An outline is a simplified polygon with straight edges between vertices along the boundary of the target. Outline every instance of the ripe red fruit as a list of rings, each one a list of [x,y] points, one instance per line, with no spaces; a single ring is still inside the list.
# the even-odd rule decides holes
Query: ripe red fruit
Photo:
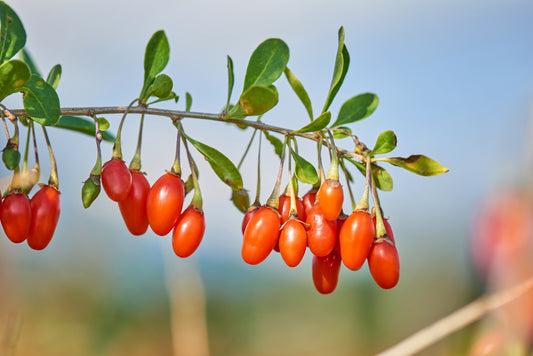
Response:
[[[31,220],[31,211],[30,202],[28,196],[21,192],[17,192],[6,195],[0,207],[0,221],[7,237],[14,243],[21,243],[26,239],[30,228]]]
[[[328,179],[322,183],[319,190],[317,194],[317,199],[323,213],[323,214],[327,220],[333,220],[337,219],[342,209],[343,201],[343,191],[342,186],[338,180]]]
[[[310,212],[313,206],[315,205],[317,192],[316,189],[312,189],[306,193],[302,198],[302,203],[303,201],[304,209],[307,216]]]
[[[184,185],[182,179],[178,175],[171,173],[166,173],[157,180],[150,189],[148,193],[146,204],[148,223],[155,234],[162,236],[168,234],[172,229],[180,216],[184,198]]]
[[[327,256],[334,248],[337,236],[337,224],[336,220],[332,221],[326,219],[321,210],[320,205],[316,204],[311,210],[307,216],[308,231],[307,234],[309,247],[312,253],[318,256]]]
[[[184,258],[189,256],[196,251],[203,237],[205,230],[205,219],[203,211],[196,209],[194,206],[190,205],[180,216],[174,228],[172,239],[173,250],[177,256]]]
[[[346,267],[353,270],[359,269],[364,263],[374,240],[375,234],[375,230],[374,223],[369,213],[363,210],[356,210],[346,220],[341,228],[339,237],[340,249],[342,260]]]
[[[314,285],[317,291],[322,294],[328,294],[333,292],[337,286],[339,273],[340,270],[341,258],[334,249],[331,253],[326,256],[321,257],[317,256],[313,256],[312,269],[312,274]]]
[[[104,164],[101,174],[101,180],[103,188],[110,199],[117,202],[126,198],[131,188],[132,180],[131,174],[124,161],[120,159],[114,158]]]
[[[344,223],[348,217],[348,215],[344,214],[341,210],[341,213],[338,218],[337,221],[337,231],[335,247],[334,247],[337,253],[340,255],[340,232],[342,227]]]
[[[126,198],[118,202],[121,214],[126,225],[131,234],[136,235],[142,235],[147,231],[149,223],[148,224],[147,209],[147,201],[148,193],[150,189],[150,185],[144,174],[138,171],[131,171],[132,181],[131,188]]]
[[[392,242],[392,244],[384,239],[378,239],[374,241],[367,258],[370,271],[375,282],[383,289],[389,289],[394,287],[398,283],[399,279],[400,266],[399,265],[399,256],[395,244],[394,246],[395,241],[392,229],[388,221],[384,219],[383,221],[385,226],[387,236]],[[375,223],[375,218],[372,219]]]
[[[378,239],[372,246],[368,256],[368,263],[371,274],[375,282],[383,289],[389,289],[394,287],[399,281],[399,256],[396,247],[386,240],[379,241]]]
[[[290,267],[294,267],[298,265],[304,256],[307,246],[307,233],[302,223],[295,219],[289,219],[282,228],[279,240],[279,250],[284,261]]]
[[[260,205],[255,203],[248,208],[243,218],[242,225],[242,227],[241,225],[243,236],[245,231],[245,230],[250,220],[257,212],[260,207]]]
[[[281,216],[282,222],[283,223],[289,220],[290,209],[291,201],[290,196],[284,194],[279,196],[279,207],[278,209]],[[298,197],[296,197],[296,207],[299,220],[304,221],[306,220],[306,214],[304,206],[302,200]]]
[[[254,265],[259,263],[266,259],[274,247],[280,235],[281,219],[278,211],[268,206],[263,206],[258,209],[256,214],[252,217],[246,228],[244,235],[241,253],[243,259],[246,263]]]
[[[56,188],[49,185],[45,185],[30,199],[31,215],[31,222],[29,231],[27,237],[27,242],[30,248],[37,250],[42,250],[49,244],[54,234],[60,214],[60,193]]]

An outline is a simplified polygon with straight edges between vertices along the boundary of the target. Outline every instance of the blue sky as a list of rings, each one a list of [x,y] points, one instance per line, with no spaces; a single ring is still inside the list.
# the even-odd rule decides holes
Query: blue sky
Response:
[[[380,97],[380,105],[373,116],[352,127],[361,140],[371,146],[380,132],[391,129],[399,136],[395,155],[426,154],[451,169],[446,175],[429,178],[416,176],[393,167],[388,170],[394,178],[395,189],[382,195],[385,211],[389,215],[399,241],[401,255],[414,256],[432,246],[441,246],[448,257],[463,261],[470,219],[484,195],[497,187],[515,183],[531,171],[531,120],[533,113],[533,3],[527,0],[487,1],[300,1],[292,0],[263,2],[245,1],[103,1],[79,2],[62,0],[48,1],[45,10],[30,1],[9,1],[22,19],[28,35],[27,44],[43,73],[59,62],[63,67],[63,77],[58,90],[63,106],[126,105],[139,93],[141,85],[144,48],[152,33],[159,29],[165,29],[171,48],[171,60],[165,72],[174,79],[175,91],[182,95],[186,90],[193,94],[195,111],[218,112],[226,100],[226,54],[231,55],[235,63],[236,91],[241,88],[246,64],[253,49],[266,38],[279,37],[286,41],[291,51],[289,66],[304,84],[317,111],[322,107],[331,79],[338,28],[344,25],[351,64],[345,83],[332,107],[333,116],[344,100],[364,92],[374,92]],[[87,211],[83,211],[78,192],[94,161],[94,142],[90,139],[55,131],[64,208],[54,253],[62,256],[76,246],[90,250],[99,248],[76,240],[72,234],[79,228],[85,229],[102,243],[112,236],[122,236],[111,242],[113,249],[141,249],[147,246],[127,247],[127,231],[121,224],[118,209],[104,195]],[[239,259],[241,215],[229,203],[229,190],[203,164],[201,181],[206,206],[208,229],[199,253],[215,257],[222,248],[230,258]],[[174,135],[168,122],[161,118],[149,118],[145,140],[144,167],[151,182],[171,165]],[[229,127],[191,120],[184,125],[194,137],[213,145],[237,161],[249,135]],[[279,81],[280,103],[263,121],[280,126],[299,127],[306,123],[305,111],[283,79]],[[133,152],[136,118],[124,134],[129,138],[124,149],[127,161]],[[243,173],[247,187],[253,191],[255,176],[253,161],[248,160]],[[275,179],[264,173],[263,200],[268,195]],[[277,165],[273,156],[266,156],[263,171],[272,173]],[[357,195],[362,191],[362,178],[354,189]],[[104,149],[104,158],[112,153],[108,144]],[[110,119],[115,129],[119,119]],[[424,263],[423,255],[413,265]]]

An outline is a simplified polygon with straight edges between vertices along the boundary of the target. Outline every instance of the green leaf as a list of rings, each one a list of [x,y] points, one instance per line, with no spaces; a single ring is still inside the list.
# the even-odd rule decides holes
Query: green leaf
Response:
[[[173,81],[169,76],[164,74],[159,74],[161,75],[157,75],[149,86],[147,90],[147,96],[155,96],[159,98],[167,98],[171,95],[173,86]]]
[[[372,163],[371,169],[374,179],[377,188],[383,191],[391,191],[393,188],[393,182],[392,178],[388,172],[383,168],[379,166],[374,163]],[[356,166],[363,176],[366,176],[366,167],[362,162],[356,161],[350,157],[345,157],[343,158],[350,162]]]
[[[24,84],[30,80],[31,75],[29,67],[21,60],[11,60],[0,65],[0,101],[9,95],[16,92],[21,91]]]
[[[329,92],[323,109],[323,112],[327,111],[338,91],[343,82],[347,72],[349,65],[350,61],[350,57],[347,49],[344,44],[344,40],[345,36],[343,27],[341,26],[338,33],[338,46],[334,68],[332,79]]]
[[[110,126],[110,124],[107,119],[106,119],[103,117],[97,117],[98,127],[101,132],[108,130]]]
[[[40,75],[40,73],[33,60],[31,56],[27,50],[23,48],[19,53],[19,56],[21,60],[27,64],[30,69],[31,73],[34,74]]]
[[[23,48],[26,42],[26,33],[23,25],[20,19],[14,10],[9,7],[4,1],[0,1],[0,64],[1,64],[13,57],[16,54]]]
[[[165,68],[169,60],[170,47],[166,36],[163,30],[159,30],[153,34],[146,47],[144,61],[144,81],[143,88],[141,92],[141,98],[146,98],[146,93],[148,88],[156,76],[158,74]]]
[[[246,213],[247,210],[250,205],[250,199],[248,194],[246,190],[243,189],[238,191],[232,190],[232,193],[231,200],[235,206],[236,207],[243,213]]]
[[[405,169],[411,172],[424,176],[430,176],[437,175],[448,172],[449,169],[441,165],[436,161],[423,155],[412,155],[406,158],[400,157],[383,158],[379,160],[382,160]]]
[[[57,89],[61,76],[62,72],[62,69],[60,64],[58,64],[53,67],[49,73],[46,81],[55,89]]]
[[[243,189],[243,185],[242,178],[238,170],[232,162],[227,157],[217,150],[209,146],[195,140],[184,134],[187,139],[206,159],[216,174],[222,181],[233,189],[239,191]]]
[[[266,131],[263,131],[264,135],[273,146],[276,154],[281,159],[282,152],[283,148],[283,142],[276,137],[270,134]]]
[[[378,105],[379,101],[378,97],[374,94],[370,93],[366,93],[358,95],[347,100],[341,107],[336,122],[330,127],[336,127],[347,124],[364,119],[369,116],[374,112]]]
[[[82,117],[72,116],[61,116],[57,123],[53,126],[60,128],[78,132],[94,137],[95,135],[95,125],[93,120]],[[107,131],[103,131],[105,132],[101,132],[103,140],[110,142],[114,142],[116,138],[114,135]]]
[[[278,103],[278,94],[274,87],[252,86],[242,94],[237,105],[233,107],[231,111],[228,113],[227,117],[250,116],[254,116],[263,114],[273,108]]]
[[[303,127],[295,131],[293,131],[293,133],[302,132],[312,132],[319,131],[326,127],[329,123],[331,119],[331,113],[328,111],[326,111],[310,123]]]
[[[346,133],[342,131],[336,130],[332,130],[334,139],[342,139],[348,137],[350,136]],[[350,134],[352,134],[352,130],[348,127],[344,126],[341,126],[337,128],[340,129],[344,130]]]
[[[311,120],[313,120],[314,116],[313,114],[311,102],[307,92],[300,81],[293,74],[287,66],[284,71],[286,77],[290,85],[299,98],[303,104]]]
[[[384,154],[392,151],[396,147],[397,141],[396,136],[392,130],[388,130],[381,133],[378,137],[375,145],[371,153],[373,155],[380,154]]]
[[[35,121],[42,125],[47,126],[54,125],[59,120],[60,114],[60,105],[58,96],[54,88],[38,75],[33,74],[28,82],[27,82],[20,88],[23,93],[23,102],[26,113]]]
[[[230,102],[233,89],[234,85],[234,74],[233,63],[232,59],[228,54],[227,59],[228,79],[228,91],[227,100],[226,104],[225,111],[228,111],[229,109]]]
[[[303,183],[310,184],[315,184],[318,180],[318,175],[314,166],[296,153],[292,148],[291,150],[291,154],[294,160],[295,164],[295,174],[298,179]]]
[[[190,111],[192,104],[193,99],[192,98],[191,94],[188,92],[186,92],[186,107],[185,111]]]
[[[280,77],[284,70],[289,60],[289,49],[285,42],[280,39],[267,39],[258,46],[254,51],[251,56],[248,64],[244,82],[243,93],[254,86],[259,86],[266,87],[270,85]]]

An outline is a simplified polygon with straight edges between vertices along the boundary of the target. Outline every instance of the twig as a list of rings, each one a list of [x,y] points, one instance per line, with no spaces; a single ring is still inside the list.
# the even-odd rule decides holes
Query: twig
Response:
[[[488,313],[518,298],[533,289],[533,276],[527,280],[517,285],[490,295],[483,296],[461,308],[449,315],[410,336],[392,347],[378,354],[377,356],[403,356],[416,354],[428,346],[436,342],[470,324],[478,320]]]

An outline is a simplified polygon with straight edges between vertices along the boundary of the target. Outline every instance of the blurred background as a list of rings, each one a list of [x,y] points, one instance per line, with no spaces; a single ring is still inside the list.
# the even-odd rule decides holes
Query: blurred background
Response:
[[[529,190],[532,169],[531,142],[533,110],[533,4],[530,0],[368,1],[180,1],[46,1],[8,1],[24,23],[28,38],[27,47],[44,76],[58,62],[64,71],[58,90],[62,107],[127,105],[142,89],[144,49],[153,32],[164,28],[171,46],[170,62],[164,72],[174,79],[174,89],[182,98],[187,90],[193,95],[193,111],[218,113],[225,103],[227,83],[226,55],[233,57],[236,77],[234,101],[241,90],[248,57],[261,41],[271,37],[282,38],[290,47],[289,67],[307,89],[316,113],[322,108],[331,81],[339,26],[344,26],[352,64],[331,109],[334,117],[345,99],[370,91],[379,95],[380,104],[373,116],[351,126],[355,134],[370,147],[381,131],[393,130],[399,139],[394,155],[426,154],[451,170],[437,177],[421,177],[392,166],[384,166],[394,179],[394,190],[380,195],[384,211],[394,230],[401,261],[401,280],[393,290],[383,291],[374,283],[366,265],[357,273],[342,267],[336,292],[323,297],[312,286],[310,252],[297,268],[289,269],[277,253],[258,266],[249,266],[240,259],[242,214],[230,203],[230,191],[197,154],[207,227],[201,246],[193,256],[183,260],[173,255],[170,237],[159,237],[150,232],[140,238],[129,235],[116,204],[102,194],[87,211],[82,207],[80,190],[95,161],[95,139],[56,129],[49,129],[59,168],[62,211],[56,234],[48,247],[40,253],[12,243],[0,232],[0,333],[3,347],[20,355],[369,355],[381,351],[502,283],[491,283],[494,268],[476,268],[474,250],[498,244],[491,240],[474,240],[498,213],[515,209],[516,204],[498,204],[502,196],[520,197],[525,220],[508,222],[514,227],[531,220]],[[145,122],[143,167],[151,184],[170,166],[174,156],[175,132],[168,119],[149,116]],[[218,123],[186,118],[183,124],[190,136],[217,148],[237,163],[252,133]],[[483,333],[501,324],[497,315],[470,326],[423,351],[424,355],[467,354]],[[305,110],[283,77],[276,84],[280,94],[279,105],[262,118],[265,123],[297,129],[308,121]],[[262,203],[274,185],[278,162],[271,147],[263,145]],[[125,124],[123,153],[127,162],[134,154],[139,116],[131,115]],[[241,168],[246,189],[254,196],[256,145]],[[518,251],[531,258],[530,228],[520,229]],[[42,182],[49,173],[44,142],[41,137]],[[364,187],[363,176],[355,175],[354,193],[359,197]],[[313,161],[315,147],[302,142],[303,156]],[[0,169],[2,193],[9,183],[9,174],[3,165]],[[11,108],[22,108],[20,97],[4,102]],[[102,144],[104,162],[111,156],[111,144]],[[161,107],[184,110],[184,100]],[[121,117],[108,115],[113,133]],[[507,228],[494,238],[509,241]],[[340,147],[351,148],[350,142],[340,142]],[[310,188],[301,184],[302,194]]]

